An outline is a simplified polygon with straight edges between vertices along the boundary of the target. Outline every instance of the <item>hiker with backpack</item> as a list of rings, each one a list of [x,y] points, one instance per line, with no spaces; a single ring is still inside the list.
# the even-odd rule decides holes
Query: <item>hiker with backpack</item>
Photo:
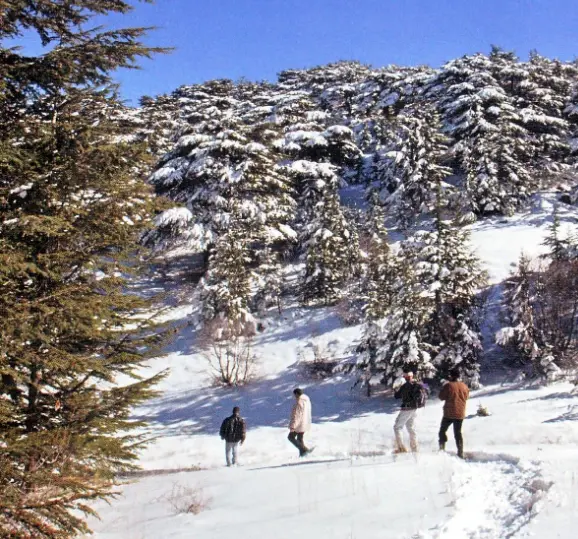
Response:
[[[410,448],[412,452],[418,452],[418,443],[415,425],[418,409],[424,407],[427,397],[427,391],[425,387],[414,379],[413,372],[406,372],[403,376],[403,380],[402,385],[394,384],[394,390],[397,385],[397,388],[393,396],[397,399],[401,399],[401,409],[397,417],[394,425],[395,445],[394,453],[406,453],[407,449],[403,442],[401,431],[405,427],[408,432],[410,440]]]
[[[220,438],[226,442],[226,460],[227,466],[236,465],[238,461],[237,457],[239,444],[243,444],[246,437],[246,427],[245,420],[240,416],[240,407],[236,406],[233,409],[233,414],[225,419],[222,423],[220,429]]]
[[[466,403],[469,396],[469,390],[465,383],[459,380],[460,374],[459,369],[455,368],[450,371],[449,375],[450,381],[445,383],[439,395],[440,400],[445,401],[443,409],[443,416],[439,432],[439,449],[444,452],[447,439],[447,430],[453,423],[454,436],[457,448],[457,453],[458,457],[463,458],[463,438],[461,430],[463,421],[466,413]]]

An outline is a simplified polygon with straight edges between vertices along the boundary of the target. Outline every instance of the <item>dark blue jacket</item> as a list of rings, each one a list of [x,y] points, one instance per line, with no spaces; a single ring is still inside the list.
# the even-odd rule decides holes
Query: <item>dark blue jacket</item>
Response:
[[[245,440],[246,434],[246,425],[244,419],[239,416],[232,415],[232,416],[226,418],[223,422],[220,429],[220,438],[230,443],[236,443]]]

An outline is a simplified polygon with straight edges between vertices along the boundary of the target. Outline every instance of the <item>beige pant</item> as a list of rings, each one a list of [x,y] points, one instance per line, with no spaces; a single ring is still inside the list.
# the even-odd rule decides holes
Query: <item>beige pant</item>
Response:
[[[401,410],[396,419],[394,426],[394,430],[396,442],[396,450],[406,450],[405,446],[403,442],[401,432],[405,426],[409,434],[410,442],[410,447],[412,451],[417,451],[418,443],[415,427],[415,423],[417,415],[417,409],[413,409],[409,410]]]

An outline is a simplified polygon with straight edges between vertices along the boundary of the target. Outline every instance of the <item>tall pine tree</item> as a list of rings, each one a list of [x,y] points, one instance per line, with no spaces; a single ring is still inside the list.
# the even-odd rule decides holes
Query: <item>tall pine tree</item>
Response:
[[[419,106],[407,110],[396,119],[400,129],[400,140],[396,148],[392,151],[387,184],[392,193],[386,201],[402,227],[407,227],[421,214],[434,210],[437,185],[451,174],[451,170],[442,164],[448,150],[448,139],[442,134],[440,121],[435,110],[423,103]]]
[[[305,270],[302,287],[302,300],[306,303],[313,303],[320,302],[326,305],[332,304],[342,297],[345,285],[351,277],[357,260],[359,248],[354,232],[346,220],[336,191],[326,190],[318,206],[316,215],[308,228],[308,233],[304,245]]]
[[[159,343],[160,333],[147,321],[152,304],[130,291],[130,274],[139,271],[138,239],[154,210],[152,195],[143,180],[136,175],[144,157],[144,146],[122,143],[124,133],[114,113],[120,108],[109,73],[120,67],[135,67],[137,58],[156,52],[141,43],[145,29],[111,30],[84,30],[95,15],[130,12],[130,4],[121,0],[56,0],[49,2],[4,2],[0,30],[0,68],[1,72],[0,99],[0,293],[0,535],[7,537],[67,538],[88,530],[81,514],[92,512],[86,502],[111,496],[116,473],[132,468],[141,437],[127,432],[140,424],[130,419],[130,408],[151,396],[157,377],[141,379],[138,369]],[[41,56],[26,56],[22,51],[8,48],[5,41],[29,31],[38,33],[47,51]]]

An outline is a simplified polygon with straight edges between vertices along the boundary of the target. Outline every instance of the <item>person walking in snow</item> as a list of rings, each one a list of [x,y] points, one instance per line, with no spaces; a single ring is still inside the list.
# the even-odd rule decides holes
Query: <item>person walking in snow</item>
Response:
[[[394,423],[395,445],[394,453],[406,453],[407,449],[403,442],[402,435],[402,431],[404,427],[407,429],[410,441],[410,447],[412,452],[417,452],[418,448],[418,443],[415,425],[418,408],[426,403],[421,401],[422,397],[422,389],[419,383],[414,380],[413,372],[406,372],[398,383],[394,384],[397,388],[394,394],[395,399],[401,399],[401,409]]]
[[[239,444],[243,444],[246,437],[246,425],[245,421],[240,414],[240,408],[237,406],[233,408],[233,414],[225,419],[222,423],[220,429],[220,438],[226,442],[226,460],[227,466],[235,465],[239,462],[237,457]]]
[[[469,390],[465,383],[460,380],[460,374],[459,369],[455,368],[451,370],[449,375],[450,381],[443,386],[439,395],[440,400],[445,401],[443,411],[443,416],[439,432],[439,449],[444,451],[447,440],[447,430],[453,423],[454,436],[457,448],[457,453],[458,457],[463,458],[463,439],[461,430],[463,421],[466,413],[466,402],[469,397]]]
[[[303,457],[311,452],[312,449],[307,448],[304,442],[304,436],[306,432],[310,430],[312,421],[311,401],[308,396],[304,394],[300,388],[296,388],[293,392],[296,401],[292,409],[289,427],[289,431],[288,439],[299,451],[299,456]]]

